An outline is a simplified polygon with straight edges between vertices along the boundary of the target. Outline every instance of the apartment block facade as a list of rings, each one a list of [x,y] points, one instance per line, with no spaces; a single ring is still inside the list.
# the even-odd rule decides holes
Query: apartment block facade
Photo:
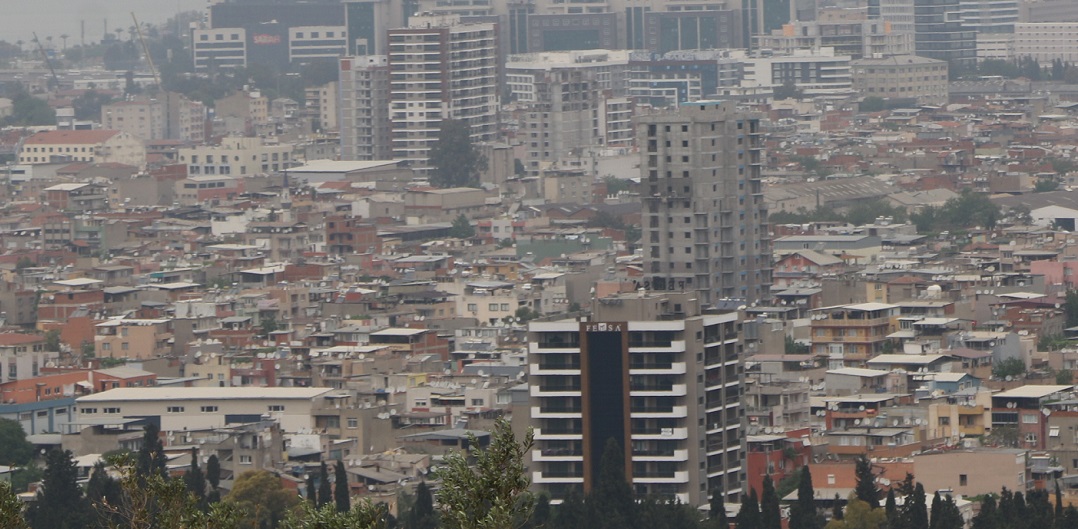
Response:
[[[654,495],[694,505],[706,504],[710,490],[722,489],[729,500],[739,496],[744,479],[743,458],[742,367],[737,313],[705,314],[692,293],[628,295],[600,299],[593,302],[594,318],[586,323],[570,320],[530,324],[529,350],[530,421],[535,430],[536,445],[531,454],[532,482],[558,502],[572,489],[588,491],[597,479],[602,454],[611,438],[625,451],[627,478],[638,496]]]
[[[409,162],[414,169],[423,170],[427,168],[430,150],[436,142],[442,121],[448,119],[462,120],[469,125],[473,142],[483,142],[495,139],[497,125],[499,61],[497,23],[463,24],[458,16],[421,16],[410,18],[408,28],[390,29],[388,61],[390,79],[389,108],[392,137],[392,158]]]
[[[768,297],[772,280],[771,245],[767,227],[767,214],[760,177],[762,142],[759,115],[739,112],[733,102],[703,101],[682,105],[676,113],[643,115],[638,119],[637,140],[640,146],[643,207],[644,288],[663,291],[695,291],[702,303],[715,303],[722,299],[762,300]]]

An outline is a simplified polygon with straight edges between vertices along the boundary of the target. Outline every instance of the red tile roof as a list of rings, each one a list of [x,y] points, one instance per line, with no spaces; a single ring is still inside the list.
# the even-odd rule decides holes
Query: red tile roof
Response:
[[[44,340],[44,336],[39,335],[12,333],[0,333],[0,346],[7,346],[27,344],[40,342]]]
[[[60,144],[83,144],[94,145],[105,142],[121,132],[114,130],[57,130],[55,131],[47,131],[38,133],[25,140],[24,145]]]

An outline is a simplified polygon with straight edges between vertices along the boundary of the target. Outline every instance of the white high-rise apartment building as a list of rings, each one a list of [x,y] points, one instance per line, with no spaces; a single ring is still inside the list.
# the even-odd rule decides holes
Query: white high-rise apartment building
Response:
[[[493,140],[497,131],[498,89],[498,73],[499,69],[497,28],[495,23],[462,24],[458,15],[411,17],[408,28],[390,29],[388,62],[390,79],[389,100],[393,158],[409,162],[413,168],[421,171],[428,168],[429,151],[436,141],[443,119],[463,120],[470,126],[472,141],[479,142]]]
[[[342,160],[387,160],[392,158],[389,118],[389,77],[388,60],[386,56],[341,57],[339,65],[338,100],[339,123]]]

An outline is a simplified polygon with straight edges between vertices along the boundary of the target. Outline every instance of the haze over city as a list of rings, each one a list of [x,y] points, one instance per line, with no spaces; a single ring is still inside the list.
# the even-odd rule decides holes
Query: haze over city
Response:
[[[0,0],[0,529],[315,529],[1078,529],[1078,0]]]

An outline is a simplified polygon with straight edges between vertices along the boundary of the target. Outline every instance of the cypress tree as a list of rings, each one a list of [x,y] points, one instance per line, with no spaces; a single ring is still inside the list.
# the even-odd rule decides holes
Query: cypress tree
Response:
[[[927,501],[923,485],[917,483],[913,494],[905,498],[903,509],[903,525],[904,529],[929,529]]]
[[[965,526],[965,521],[953,498],[948,494],[942,501],[940,513],[940,520],[938,525],[939,529],[963,529]]]
[[[930,515],[929,529],[940,529],[940,524],[942,521],[942,500],[938,491],[935,492],[931,506]]]
[[[798,490],[798,494],[796,502],[791,506],[789,523],[790,529],[819,529],[820,525],[816,510],[813,485],[810,467],[806,465],[801,469]]]
[[[587,514],[584,502],[579,490],[574,487],[570,489],[563,500],[562,504],[557,509],[554,516],[554,527],[558,529],[576,529],[586,527],[587,521]]]
[[[724,497],[721,489],[713,489],[711,495],[709,502],[709,523],[711,529],[729,529],[729,523],[725,506]]]
[[[187,490],[195,495],[202,504],[206,498],[206,483],[202,471],[199,466],[197,448],[192,448],[191,453],[191,464],[189,470],[185,473],[183,478]]]
[[[115,479],[108,475],[104,462],[98,461],[93,467],[86,489],[86,499],[91,506],[112,507],[119,506],[123,498],[123,493],[120,483]],[[120,522],[107,508],[96,509],[97,527],[110,527]]]
[[[1063,526],[1064,516],[1063,498],[1058,480],[1055,483],[1055,494],[1054,517],[1054,525],[1058,528]]]
[[[843,520],[843,510],[841,500],[841,496],[836,492],[833,502],[832,511],[832,518],[835,520]]]
[[[334,499],[337,511],[342,513],[350,511],[350,493],[347,473],[342,461],[338,460],[335,466],[335,478]]]
[[[586,502],[591,519],[592,527],[600,529],[624,529],[632,526],[636,516],[636,504],[633,499],[631,487],[627,481],[624,465],[625,455],[619,443],[612,438],[607,441],[600,463],[599,476],[595,486]]]
[[[409,514],[408,529],[434,529],[438,526],[437,514],[434,507],[433,497],[429,487],[425,482],[421,482],[417,488],[416,497],[415,501]]]
[[[543,529],[549,527],[552,521],[552,514],[549,495],[545,493],[540,493],[537,498],[532,514],[528,522],[528,526],[532,529]]]
[[[872,464],[864,454],[856,461],[855,472],[856,482],[855,493],[858,499],[867,503],[873,509],[880,507],[879,498],[879,491],[876,484],[876,477],[873,471]]]
[[[895,490],[892,486],[888,491],[885,504],[885,513],[890,529],[899,529],[899,513],[897,507],[895,492]]]
[[[36,501],[32,503],[27,513],[28,520],[33,529],[82,529],[90,520],[89,506],[77,481],[78,475],[72,452],[53,449],[47,454],[42,483],[42,489],[38,491]]]
[[[167,458],[164,452],[163,444],[160,438],[160,431],[158,425],[152,422],[150,422],[144,426],[144,432],[142,440],[142,445],[138,451],[136,463],[136,471],[138,475],[145,477],[156,474],[167,478],[166,468],[167,466]]]
[[[333,502],[333,494],[331,484],[329,478],[327,464],[323,461],[320,467],[320,473],[319,477],[320,481],[318,489],[318,507],[320,508]]]
[[[760,504],[761,512],[761,529],[781,529],[781,515],[779,501],[772,479],[769,475],[765,475],[763,482],[762,493]]]
[[[220,494],[219,487],[221,472],[220,464],[216,454],[211,454],[207,461],[205,474],[207,481],[211,487],[211,490],[207,496],[207,503],[216,503],[220,501]]]
[[[742,503],[739,511],[735,519],[735,524],[738,529],[763,529],[761,525],[761,516],[757,494],[754,488],[750,488],[750,493],[747,497],[743,497]]]
[[[994,495],[989,494],[983,499],[980,510],[977,515],[973,518],[971,523],[972,529],[1001,529],[1000,524],[1000,514],[997,508],[997,503]]]
[[[316,487],[313,474],[308,474],[306,482],[306,498],[308,502],[311,506],[317,506],[317,487]]]

